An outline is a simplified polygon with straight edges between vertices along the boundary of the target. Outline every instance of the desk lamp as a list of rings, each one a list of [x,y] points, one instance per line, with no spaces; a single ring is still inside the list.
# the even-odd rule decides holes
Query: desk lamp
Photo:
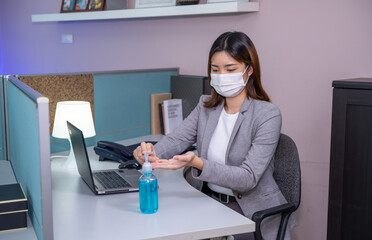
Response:
[[[84,138],[92,137],[96,135],[91,110],[90,103],[85,101],[60,101],[62,102],[57,102],[54,122],[52,136],[58,138],[68,139],[70,143],[70,153],[64,165],[69,168],[76,168],[76,163],[72,147],[70,138],[68,133],[67,120],[78,128],[83,132]]]

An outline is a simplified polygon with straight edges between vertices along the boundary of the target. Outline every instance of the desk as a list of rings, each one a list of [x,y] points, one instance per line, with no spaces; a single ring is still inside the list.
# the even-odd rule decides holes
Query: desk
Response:
[[[250,220],[209,197],[190,186],[183,177],[182,169],[174,171],[168,170],[153,170],[159,181],[159,208],[157,213],[148,215],[140,213],[139,206],[139,192],[100,196],[96,196],[83,181],[76,169],[67,169],[62,167],[63,160],[53,159],[52,166],[53,206],[54,236],[56,240],[65,239],[199,239],[254,231],[255,224]],[[119,164],[112,162],[98,162],[98,157],[94,152],[93,147],[88,147],[88,154],[91,161],[92,169],[116,168]],[[149,141],[156,141],[160,139],[161,135],[154,135],[120,141],[121,144],[130,145],[144,140]]]

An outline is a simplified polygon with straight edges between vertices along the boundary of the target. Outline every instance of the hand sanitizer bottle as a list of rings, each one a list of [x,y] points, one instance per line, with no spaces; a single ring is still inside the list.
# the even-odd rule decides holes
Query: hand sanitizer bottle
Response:
[[[149,214],[157,212],[158,208],[158,183],[157,179],[152,173],[152,166],[148,161],[148,155],[153,153],[145,153],[145,162],[142,167],[142,171],[143,175],[139,178],[139,193],[140,209],[142,213]]]

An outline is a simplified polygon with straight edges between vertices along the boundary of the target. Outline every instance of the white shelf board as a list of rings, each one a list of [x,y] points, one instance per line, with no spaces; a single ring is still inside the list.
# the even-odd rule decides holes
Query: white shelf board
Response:
[[[54,22],[77,21],[102,20],[124,19],[147,18],[168,17],[204,15],[234,14],[260,11],[259,10],[259,2],[225,2],[223,3],[218,3],[204,4],[180,6],[165,7],[132,9],[103,11],[85,12],[58,13],[54,14],[40,14],[32,15],[32,22]]]

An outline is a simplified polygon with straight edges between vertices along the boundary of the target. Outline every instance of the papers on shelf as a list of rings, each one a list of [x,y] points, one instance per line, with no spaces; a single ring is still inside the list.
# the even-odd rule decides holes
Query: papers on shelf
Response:
[[[181,124],[183,120],[182,103],[182,99],[169,99],[171,100],[167,100],[163,101],[163,104],[161,110],[162,110],[163,122],[164,132],[166,135],[170,133],[175,129]]]

